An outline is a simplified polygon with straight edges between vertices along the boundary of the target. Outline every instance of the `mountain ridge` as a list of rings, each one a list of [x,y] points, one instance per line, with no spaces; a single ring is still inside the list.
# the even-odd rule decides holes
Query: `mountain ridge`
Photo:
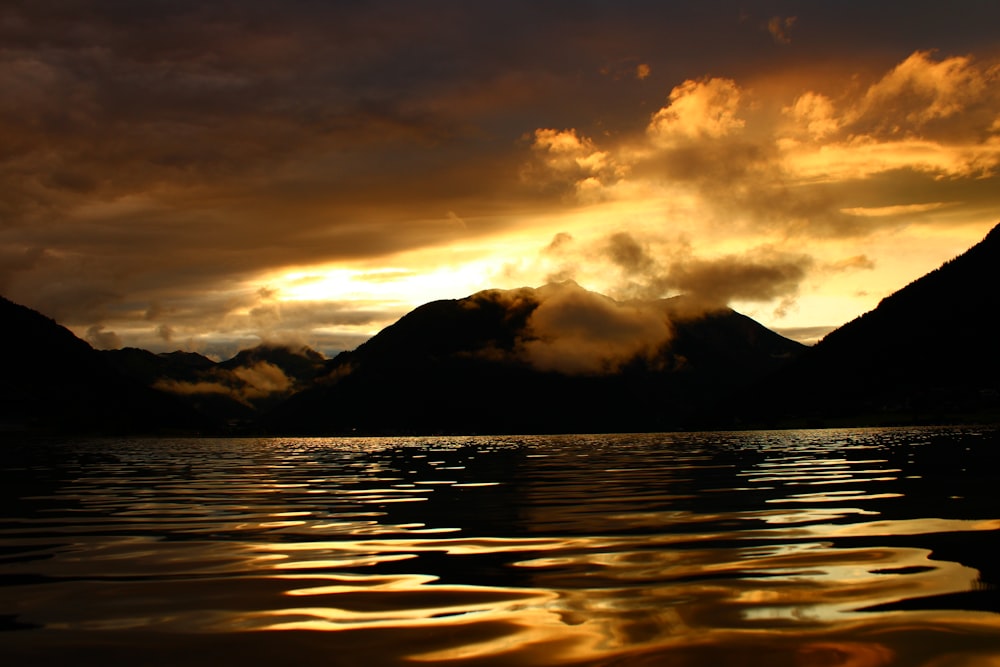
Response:
[[[266,342],[219,363],[192,352],[153,353],[135,348],[97,351],[50,318],[0,297],[0,348],[8,351],[8,371],[0,380],[0,431],[71,433],[143,433],[384,434],[642,431],[1000,421],[1000,351],[995,344],[994,315],[1000,308],[1000,228],[998,224],[978,244],[883,299],[877,307],[828,334],[811,349],[785,338],[730,308],[707,308],[686,295],[650,301],[618,302],[569,282],[506,290],[485,290],[463,298],[424,303],[356,348],[328,359],[307,347]]]
[[[0,431],[16,432],[67,433],[208,432],[214,428],[214,424],[172,397],[153,390],[119,373],[105,363],[96,350],[53,320],[33,310],[0,297],[0,319],[5,323],[0,329],[0,349],[7,351],[5,372],[0,378]]]
[[[1000,353],[996,345],[995,315],[1000,309],[1000,225],[996,226],[977,244],[881,300],[877,307],[829,333],[803,356],[756,389],[757,396],[767,396],[766,401],[744,396],[746,408],[741,411],[744,423],[754,425],[822,425],[844,423],[933,423],[965,420],[1000,421]]]
[[[511,290],[486,290],[458,300],[441,300],[420,306],[355,350],[337,355],[318,387],[298,393],[264,417],[263,428],[273,432],[327,433],[554,432],[669,429],[683,427],[685,417],[706,401],[779,366],[804,348],[728,308],[698,312],[683,298],[621,303],[568,283]]]

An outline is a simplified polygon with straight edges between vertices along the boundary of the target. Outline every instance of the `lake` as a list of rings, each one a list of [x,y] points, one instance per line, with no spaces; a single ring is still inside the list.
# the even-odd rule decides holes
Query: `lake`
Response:
[[[576,436],[211,439],[92,439],[20,441],[5,435],[0,488],[0,658],[3,665],[577,665],[1000,666],[1000,431],[984,427]]]

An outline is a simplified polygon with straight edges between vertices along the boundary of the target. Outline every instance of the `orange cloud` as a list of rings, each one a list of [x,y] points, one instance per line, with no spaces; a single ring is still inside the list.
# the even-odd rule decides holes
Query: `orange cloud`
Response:
[[[611,156],[609,152],[598,149],[592,140],[578,135],[575,129],[560,130],[548,129],[537,129],[534,134],[532,149],[541,162],[542,170],[528,166],[522,176],[536,186],[552,183],[571,185],[573,194],[582,200],[597,201],[605,197],[606,189],[625,176],[627,169]]]
[[[661,239],[688,233],[708,259],[769,243],[794,249],[818,237],[852,237],[929,221],[974,227],[996,212],[1000,133],[995,30],[997,7],[978,2],[951,13],[913,6],[904,21],[848,3],[834,11],[803,4],[791,15],[725,13],[701,5],[593,3],[532,9],[532,22],[506,6],[467,3],[434,13],[412,3],[393,3],[390,13],[369,3],[274,3],[178,0],[93,11],[84,3],[65,3],[57,13],[43,3],[6,3],[0,11],[0,221],[0,290],[80,331],[103,325],[128,344],[163,350],[168,343],[220,356],[269,336],[299,334],[328,351],[352,347],[429,293],[415,278],[407,290],[389,294],[392,285],[447,264],[463,276],[447,285],[459,297],[507,279],[536,285],[542,276],[575,274],[569,245],[529,276],[526,255],[562,230],[577,240],[571,246],[600,255],[610,234],[628,230],[661,269],[670,265]],[[377,290],[322,280],[301,309],[262,303],[254,293],[274,275],[336,266],[367,274],[393,268],[400,275]],[[596,263],[594,287],[651,288],[656,285],[604,257]],[[862,214],[929,202],[947,202],[940,210],[900,209],[893,215]],[[795,53],[776,54],[772,43],[794,39]],[[913,54],[886,65],[885,53]],[[915,42],[941,50],[911,53]]]
[[[749,228],[790,232],[800,235],[836,236],[865,234],[881,225],[899,225],[900,215],[864,215],[862,211],[894,206],[893,213],[927,214],[934,210],[921,202],[900,201],[856,204],[842,184],[894,174],[911,174],[913,194],[926,178],[979,179],[992,176],[1000,165],[1000,86],[986,85],[1000,77],[1000,66],[976,65],[970,58],[933,59],[929,53],[919,51],[867,86],[847,88],[836,98],[815,90],[779,88],[785,98],[770,92],[766,98],[742,88],[735,80],[724,78],[685,81],[671,90],[667,104],[651,115],[643,137],[605,138],[602,144],[573,132],[538,131],[535,147],[549,152],[548,166],[562,174],[574,173],[573,191],[579,203],[612,200],[637,204],[659,195],[664,201],[685,201],[706,220],[727,224],[735,217]],[[589,196],[599,190],[601,198]]]
[[[819,140],[838,131],[843,126],[843,120],[837,117],[834,105],[829,98],[821,94],[809,91],[799,96],[792,105],[784,108],[782,112],[791,117],[794,125],[804,129],[807,136],[812,139]]]
[[[970,57],[953,57],[938,61],[931,59],[931,52],[919,51],[911,55],[880,80],[869,88],[858,106],[850,114],[856,124],[865,119],[892,134],[911,131],[932,120],[948,118],[964,111],[982,100],[989,86],[996,82],[998,71],[994,69],[982,70],[974,66]]]
[[[721,78],[712,78],[702,81],[687,80],[672,90],[669,96],[669,103],[652,116],[647,131],[654,144],[667,147],[683,140],[715,139],[724,137],[744,127],[745,121],[737,115],[743,93],[733,80]]]

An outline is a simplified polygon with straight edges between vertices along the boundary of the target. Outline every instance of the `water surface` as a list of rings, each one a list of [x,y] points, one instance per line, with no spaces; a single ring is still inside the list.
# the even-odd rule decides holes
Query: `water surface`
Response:
[[[623,435],[432,438],[159,439],[14,442],[4,446],[0,516],[0,657],[4,664],[599,665],[927,665],[933,667],[1000,665],[1000,502],[1000,438],[994,429],[950,428]]]

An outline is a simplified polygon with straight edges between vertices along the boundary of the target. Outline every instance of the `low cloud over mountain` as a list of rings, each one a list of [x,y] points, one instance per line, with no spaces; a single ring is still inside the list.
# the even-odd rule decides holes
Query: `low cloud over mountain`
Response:
[[[573,282],[545,285],[537,290],[488,291],[471,297],[463,302],[466,308],[479,308],[484,301],[494,303],[510,312],[531,308],[523,327],[516,333],[514,346],[510,350],[484,349],[479,355],[497,360],[528,362],[535,370],[559,372],[570,375],[599,375],[617,371],[626,363],[637,358],[653,361],[659,349],[669,342],[672,334],[669,319],[661,306],[651,302],[620,303],[600,294],[588,291]]]
[[[266,343],[241,352],[229,360],[218,363],[200,355],[180,352],[156,354],[135,348],[102,351],[102,355],[120,372],[153,388],[179,397],[196,409],[217,419],[247,421],[254,419],[259,413],[307,386],[322,369],[325,359],[318,353],[304,346]]]
[[[277,431],[324,432],[530,431],[664,428],[677,425],[708,402],[777,368],[801,352],[803,346],[783,338],[728,308],[705,308],[690,298],[619,302],[566,281],[536,289],[488,290],[460,300],[432,302],[415,310],[354,351],[337,356],[316,388],[300,392],[265,418],[265,426]]]

